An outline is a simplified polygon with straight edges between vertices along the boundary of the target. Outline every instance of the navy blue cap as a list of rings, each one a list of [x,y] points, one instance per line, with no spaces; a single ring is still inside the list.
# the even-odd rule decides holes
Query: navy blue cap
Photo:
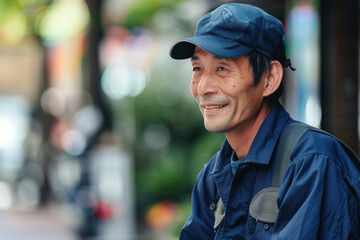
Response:
[[[191,38],[185,38],[175,43],[170,50],[170,56],[175,59],[184,59],[192,57],[196,45],[210,53],[217,56],[227,58],[231,58],[245,55],[255,50],[267,56],[272,60],[277,60],[285,67],[290,67],[293,71],[290,60],[286,58],[285,51],[286,40],[283,25],[278,19],[270,15],[261,9],[250,5],[237,3],[224,4],[202,17],[199,21],[196,28],[195,35]]]

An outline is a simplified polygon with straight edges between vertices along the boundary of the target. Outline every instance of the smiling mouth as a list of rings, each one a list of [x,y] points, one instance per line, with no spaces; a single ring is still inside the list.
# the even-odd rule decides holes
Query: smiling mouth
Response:
[[[202,106],[206,109],[217,109],[225,107],[227,105],[212,105],[208,106]]]

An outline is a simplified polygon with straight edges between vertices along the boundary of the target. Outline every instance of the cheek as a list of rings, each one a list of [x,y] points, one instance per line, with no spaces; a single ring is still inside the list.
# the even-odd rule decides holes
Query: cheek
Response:
[[[198,85],[198,81],[197,81],[193,79],[191,82],[190,86],[190,90],[193,96],[195,97],[197,94]]]
[[[260,106],[263,101],[263,97],[262,92],[258,89],[260,88],[255,88],[253,87],[250,91],[249,89],[249,93],[247,97],[248,98],[248,102],[256,109]]]

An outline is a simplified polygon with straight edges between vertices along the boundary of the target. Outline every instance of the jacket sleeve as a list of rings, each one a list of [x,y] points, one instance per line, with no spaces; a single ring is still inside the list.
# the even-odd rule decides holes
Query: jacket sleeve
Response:
[[[182,229],[180,235],[179,240],[193,240],[214,239],[214,231],[213,226],[214,222],[214,218],[215,204],[217,203],[211,200],[215,199],[214,194],[213,188],[215,187],[211,176],[207,173],[206,169],[203,169],[198,176],[193,190],[192,197],[192,212]]]
[[[296,240],[309,239],[321,239],[325,240],[336,239],[359,239],[359,216],[360,198],[359,200],[360,188],[359,179],[349,175],[349,172],[340,165],[334,158],[324,154],[309,154],[293,161],[284,177],[278,198],[279,214],[273,230],[272,239],[292,239]]]

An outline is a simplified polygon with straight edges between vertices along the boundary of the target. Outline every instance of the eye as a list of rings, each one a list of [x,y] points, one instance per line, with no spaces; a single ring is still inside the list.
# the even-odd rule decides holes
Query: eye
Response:
[[[196,66],[194,67],[193,68],[193,72],[200,71],[201,71],[201,68]]]
[[[227,69],[223,67],[218,67],[218,71],[227,71]]]

